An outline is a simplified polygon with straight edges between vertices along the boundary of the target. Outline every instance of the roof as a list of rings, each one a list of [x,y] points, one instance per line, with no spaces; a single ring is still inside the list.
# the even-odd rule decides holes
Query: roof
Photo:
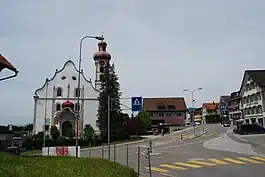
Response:
[[[220,101],[222,98],[225,102],[226,101],[230,98],[230,95],[223,95],[220,97]]]
[[[1,71],[6,68],[12,71],[17,72],[18,72],[16,68],[3,56],[0,54],[0,71]]]
[[[212,111],[217,110],[219,103],[211,102],[213,103],[203,103],[203,106],[202,107],[206,109],[207,110],[208,110]]]
[[[260,87],[265,87],[265,70],[246,70],[245,73],[247,73],[256,84]]]
[[[186,104],[184,98],[182,97],[173,97],[169,98],[143,98],[143,106],[145,110],[150,111],[164,111],[160,109],[158,109],[158,106],[165,106],[165,108],[164,110],[172,110],[170,111],[178,110],[176,111],[183,110],[187,110]],[[169,109],[168,106],[170,105],[175,107],[175,109]]]

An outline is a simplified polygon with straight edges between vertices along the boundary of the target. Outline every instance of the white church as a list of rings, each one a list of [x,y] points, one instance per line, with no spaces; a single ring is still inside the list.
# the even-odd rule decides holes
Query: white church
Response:
[[[81,71],[80,90],[78,88],[78,71],[73,61],[68,60],[59,71],[58,68],[51,79],[46,79],[44,85],[36,90],[34,96],[33,130],[33,134],[44,131],[45,116],[46,118],[46,127],[49,127],[46,133],[49,131],[51,126],[55,125],[60,130],[60,134],[64,136],[69,129],[75,132],[76,128],[76,113],[80,111],[78,122],[78,134],[80,135],[86,124],[90,124],[94,129],[99,130],[96,123],[97,117],[98,99],[99,91],[101,84],[101,75],[103,71],[103,66],[111,60],[111,55],[106,51],[107,43],[101,40],[98,44],[99,50],[93,56],[95,63],[95,81],[85,78],[83,71]],[[80,93],[80,101],[78,106],[77,99]]]

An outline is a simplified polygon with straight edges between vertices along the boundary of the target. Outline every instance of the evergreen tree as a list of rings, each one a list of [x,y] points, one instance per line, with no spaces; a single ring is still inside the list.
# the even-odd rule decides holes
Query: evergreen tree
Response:
[[[123,137],[123,130],[122,132],[123,124],[123,119],[121,115],[120,97],[121,97],[120,91],[120,87],[117,74],[115,73],[115,69],[114,64],[110,65],[110,63],[108,63],[104,66],[104,70],[102,74],[101,81],[101,87],[99,97],[98,118],[98,119],[97,123],[101,133],[101,138],[103,141],[107,141],[108,133],[108,95],[110,98],[110,113],[111,141],[121,140]]]

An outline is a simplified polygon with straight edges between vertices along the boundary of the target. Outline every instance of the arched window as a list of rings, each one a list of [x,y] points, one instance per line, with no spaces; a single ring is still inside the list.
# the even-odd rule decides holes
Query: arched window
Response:
[[[102,75],[104,74],[100,74],[100,79],[99,77],[100,81],[103,81],[104,76]]]
[[[74,109],[76,112],[80,111],[80,108],[81,110],[80,104],[76,103],[75,104]]]
[[[58,87],[57,90],[57,94],[56,92],[57,97],[62,96],[62,88]]]
[[[75,88],[75,97],[80,97],[80,89],[79,88]]]
[[[56,106],[56,111],[60,111],[61,110],[61,106],[60,103],[57,103]]]

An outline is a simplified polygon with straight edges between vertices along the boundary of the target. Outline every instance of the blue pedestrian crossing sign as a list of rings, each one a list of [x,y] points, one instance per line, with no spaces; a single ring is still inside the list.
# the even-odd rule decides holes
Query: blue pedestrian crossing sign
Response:
[[[143,101],[142,97],[132,97],[131,100],[131,107],[133,112],[138,112],[142,111],[142,106],[143,108],[142,101],[143,103],[142,99]]]

